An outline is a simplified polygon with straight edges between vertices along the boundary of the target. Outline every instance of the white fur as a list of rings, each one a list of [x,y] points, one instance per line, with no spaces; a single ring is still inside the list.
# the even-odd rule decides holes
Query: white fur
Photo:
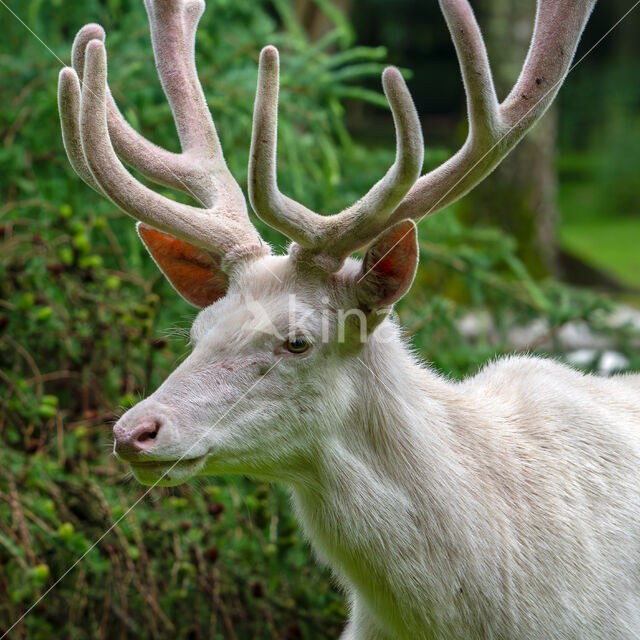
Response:
[[[350,260],[339,277],[325,280],[297,272],[287,257],[269,257],[257,260],[236,274],[227,296],[200,313],[192,329],[195,345],[192,353],[154,394],[129,411],[119,424],[130,427],[151,416],[164,421],[154,446],[144,458],[173,461],[184,455],[192,461],[146,468],[133,464],[134,473],[142,481],[173,484],[197,474],[243,473],[289,485],[296,511],[319,558],[330,565],[352,602],[351,620],[343,637],[351,639],[640,639],[640,375],[606,379],[583,374],[553,361],[533,357],[503,358],[462,382],[450,382],[413,357],[391,320],[385,320],[364,345],[321,341],[324,321],[337,336],[336,309],[343,308],[357,264]],[[294,329],[311,337],[316,344],[310,353],[297,357],[282,351],[282,339]],[[291,293],[297,296],[294,315],[286,310]]]

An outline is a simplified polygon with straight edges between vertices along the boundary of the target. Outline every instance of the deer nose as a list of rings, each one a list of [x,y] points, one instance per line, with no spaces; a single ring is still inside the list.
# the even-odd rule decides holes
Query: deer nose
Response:
[[[114,428],[115,451],[118,455],[126,459],[131,456],[135,456],[140,453],[151,449],[155,443],[161,427],[161,421],[156,418],[151,419],[147,419],[133,427],[132,429],[127,429],[117,423]]]

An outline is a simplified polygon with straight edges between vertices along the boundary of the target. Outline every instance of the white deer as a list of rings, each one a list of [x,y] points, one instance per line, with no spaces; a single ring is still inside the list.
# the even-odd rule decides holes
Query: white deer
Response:
[[[73,168],[90,185],[139,221],[139,234],[162,271],[185,298],[202,309],[191,329],[193,352],[153,394],[126,413],[114,427],[116,453],[144,484],[176,485],[195,475],[237,473],[287,484],[298,516],[320,559],[330,565],[349,596],[352,611],[343,638],[640,639],[640,376],[596,378],[549,360],[530,357],[508,358],[489,364],[478,375],[455,384],[415,359],[388,313],[412,282],[417,263],[416,220],[455,201],[485,177],[544,113],[567,72],[594,0],[539,0],[534,35],[521,75],[506,100],[497,100],[482,37],[467,0],[440,0],[455,45],[468,98],[469,136],[461,149],[447,163],[419,178],[424,153],[419,120],[399,71],[389,67],[382,77],[397,131],[397,158],[390,170],[359,202],[336,216],[320,216],[280,193],[276,181],[278,53],[270,46],[261,53],[249,174],[249,197],[257,215],[293,240],[288,255],[274,255],[249,221],[243,193],[228,171],[197,75],[194,58],[195,32],[204,0],[146,0],[158,72],[175,117],[183,152],[176,155],[153,145],[128,126],[108,92],[104,32],[96,24],[83,27],[75,41],[72,67],[60,73],[60,103],[64,140]],[[133,178],[118,157],[154,181],[192,194],[204,207],[187,206],[160,196]],[[363,263],[349,257],[355,250],[368,247]]]

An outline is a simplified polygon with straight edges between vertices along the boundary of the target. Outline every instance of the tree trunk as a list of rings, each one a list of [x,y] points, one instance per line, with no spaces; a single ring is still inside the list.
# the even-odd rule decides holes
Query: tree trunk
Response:
[[[554,161],[557,117],[553,105],[547,113],[493,173],[464,199],[462,204],[463,218],[471,224],[488,224],[500,227],[515,237],[518,243],[518,254],[534,276],[541,277],[557,271],[556,212],[555,206],[556,176]],[[504,99],[519,74],[530,40],[535,12],[535,0],[481,0],[478,12],[487,44],[500,100]]]
[[[333,25],[330,19],[324,11],[312,0],[295,0],[294,5],[296,16],[307,33],[311,42],[317,41],[331,29]],[[331,3],[344,14],[348,15],[351,4],[351,0],[331,0]]]

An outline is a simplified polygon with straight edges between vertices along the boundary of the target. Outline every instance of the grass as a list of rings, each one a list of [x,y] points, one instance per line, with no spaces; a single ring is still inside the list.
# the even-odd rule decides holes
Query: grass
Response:
[[[613,211],[604,211],[595,185],[579,183],[561,185],[559,197],[559,206],[562,216],[558,232],[560,244],[568,251],[623,283],[632,287],[640,288],[640,202],[637,216],[628,215],[622,216]]]

